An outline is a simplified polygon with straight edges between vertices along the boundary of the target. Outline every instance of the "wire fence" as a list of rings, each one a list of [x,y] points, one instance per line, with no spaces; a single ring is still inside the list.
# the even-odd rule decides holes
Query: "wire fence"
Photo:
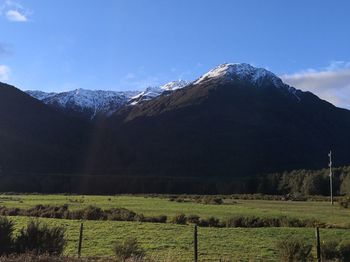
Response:
[[[192,258],[188,258],[187,253],[185,258],[174,258],[174,261],[192,261],[196,262],[203,261],[218,261],[222,262],[241,261],[247,261],[246,258],[249,257],[249,254],[245,254],[244,258],[238,257],[226,256],[214,258],[209,258],[206,256],[201,257],[202,252],[201,251],[201,241],[205,241],[204,236],[200,236],[199,231],[200,233],[200,228],[196,225],[190,228],[193,232],[193,242],[192,240],[187,249],[192,251]],[[314,261],[321,262],[321,249],[320,232],[319,227],[315,227],[315,241],[314,239],[315,254]],[[77,248],[77,255],[79,258],[83,255],[82,252],[82,248],[84,244],[84,224],[83,221],[80,225],[79,235]],[[266,257],[262,258],[256,257],[251,257],[248,261],[273,261],[277,261],[276,258],[270,258]],[[165,261],[173,261],[168,259]],[[211,248],[215,248],[214,246]]]

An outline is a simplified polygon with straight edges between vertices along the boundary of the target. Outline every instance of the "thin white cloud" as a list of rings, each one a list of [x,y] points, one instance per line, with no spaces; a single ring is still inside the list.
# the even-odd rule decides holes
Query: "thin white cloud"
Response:
[[[0,81],[5,81],[9,80],[9,76],[11,71],[9,67],[5,65],[0,65]]]
[[[8,20],[12,22],[25,22],[29,21],[29,18],[28,18],[31,13],[23,7],[23,5],[19,3],[19,1],[10,0],[2,1],[0,0],[0,15],[4,15],[4,17]]]
[[[304,91],[309,91],[339,107],[350,109],[350,62],[338,61],[334,61],[328,66],[320,70],[310,69],[300,72],[294,74],[286,75],[282,75],[281,78],[288,84]]]
[[[24,14],[19,11],[15,10],[9,10],[6,12],[6,16],[8,20],[15,22],[27,22],[28,20],[28,18]]]
[[[332,71],[339,70],[346,68],[349,68],[350,70],[350,62],[342,61],[332,61],[329,66],[328,65],[325,69],[328,71]]]

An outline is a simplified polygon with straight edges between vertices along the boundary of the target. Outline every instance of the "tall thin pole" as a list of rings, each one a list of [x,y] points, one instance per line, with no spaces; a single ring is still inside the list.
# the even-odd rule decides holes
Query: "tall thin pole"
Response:
[[[83,238],[83,223],[81,223],[80,228],[79,236],[78,251],[78,256],[80,259],[81,255],[82,242]]]
[[[317,258],[317,262],[321,262],[321,255],[320,240],[319,228],[317,227],[315,228],[316,244],[316,250]]]
[[[330,196],[332,206],[334,204],[333,199],[333,184],[332,179],[333,181],[332,166],[332,152],[330,151],[328,155],[329,157],[329,171],[330,187]]]
[[[197,225],[195,225],[194,230],[194,262],[198,262],[198,238]]]

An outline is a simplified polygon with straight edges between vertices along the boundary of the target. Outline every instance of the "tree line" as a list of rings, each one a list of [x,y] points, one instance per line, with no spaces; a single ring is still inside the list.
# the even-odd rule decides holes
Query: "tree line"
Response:
[[[155,176],[133,176],[99,175],[59,174],[4,174],[0,175],[0,192],[36,193],[64,193],[87,194],[113,194],[134,193],[147,194],[151,193],[168,194],[258,194],[298,196],[320,195],[329,196],[329,169],[322,169],[320,170],[297,170],[279,173],[264,174],[237,178],[229,174],[225,177],[177,177]],[[350,196],[350,166],[333,168],[333,187],[334,195],[345,195]]]

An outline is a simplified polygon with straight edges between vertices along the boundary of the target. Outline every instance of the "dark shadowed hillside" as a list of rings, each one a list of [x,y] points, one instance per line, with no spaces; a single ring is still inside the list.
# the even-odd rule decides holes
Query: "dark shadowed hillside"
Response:
[[[320,168],[327,165],[327,154],[331,148],[334,153],[337,165],[350,164],[350,158],[348,152],[350,145],[350,112],[336,107],[308,92],[302,92],[282,83],[282,81],[270,72],[244,65],[229,65],[225,68],[214,69],[191,85],[175,92],[136,106],[124,108],[105,124],[101,136],[96,145],[94,157],[89,162],[92,170],[98,173],[109,171],[115,173],[148,174],[168,176],[243,176],[302,168]]]
[[[329,149],[333,151],[335,166],[350,164],[349,150],[350,146],[350,111],[338,108],[308,92],[303,92],[285,84],[271,72],[245,64],[224,64],[210,71],[193,83],[172,92],[165,92],[150,100],[124,106],[111,116],[100,118],[90,122],[61,113],[11,86],[0,84],[0,163],[4,173],[13,173],[39,175],[40,179],[52,191],[60,191],[105,192],[147,192],[151,187],[153,192],[186,192],[186,181],[197,181],[189,187],[188,192],[215,192],[214,182],[298,169],[315,169],[327,167]],[[41,176],[49,173],[64,173],[64,180],[59,177],[53,178]],[[59,180],[61,185],[58,189],[55,179]],[[199,180],[203,180],[202,186],[196,186]],[[13,179],[9,178],[8,185],[13,185]],[[255,190],[254,183],[248,187]],[[104,175],[97,178],[93,175]],[[18,192],[18,184],[14,187]],[[246,189],[239,189],[242,193]]]
[[[81,120],[64,115],[52,109],[21,91],[12,86],[6,84],[0,83],[0,162],[3,172],[61,172],[63,171],[68,172],[77,171],[81,164],[80,158],[84,152],[85,146],[87,142],[87,135],[89,131],[89,125]]]

